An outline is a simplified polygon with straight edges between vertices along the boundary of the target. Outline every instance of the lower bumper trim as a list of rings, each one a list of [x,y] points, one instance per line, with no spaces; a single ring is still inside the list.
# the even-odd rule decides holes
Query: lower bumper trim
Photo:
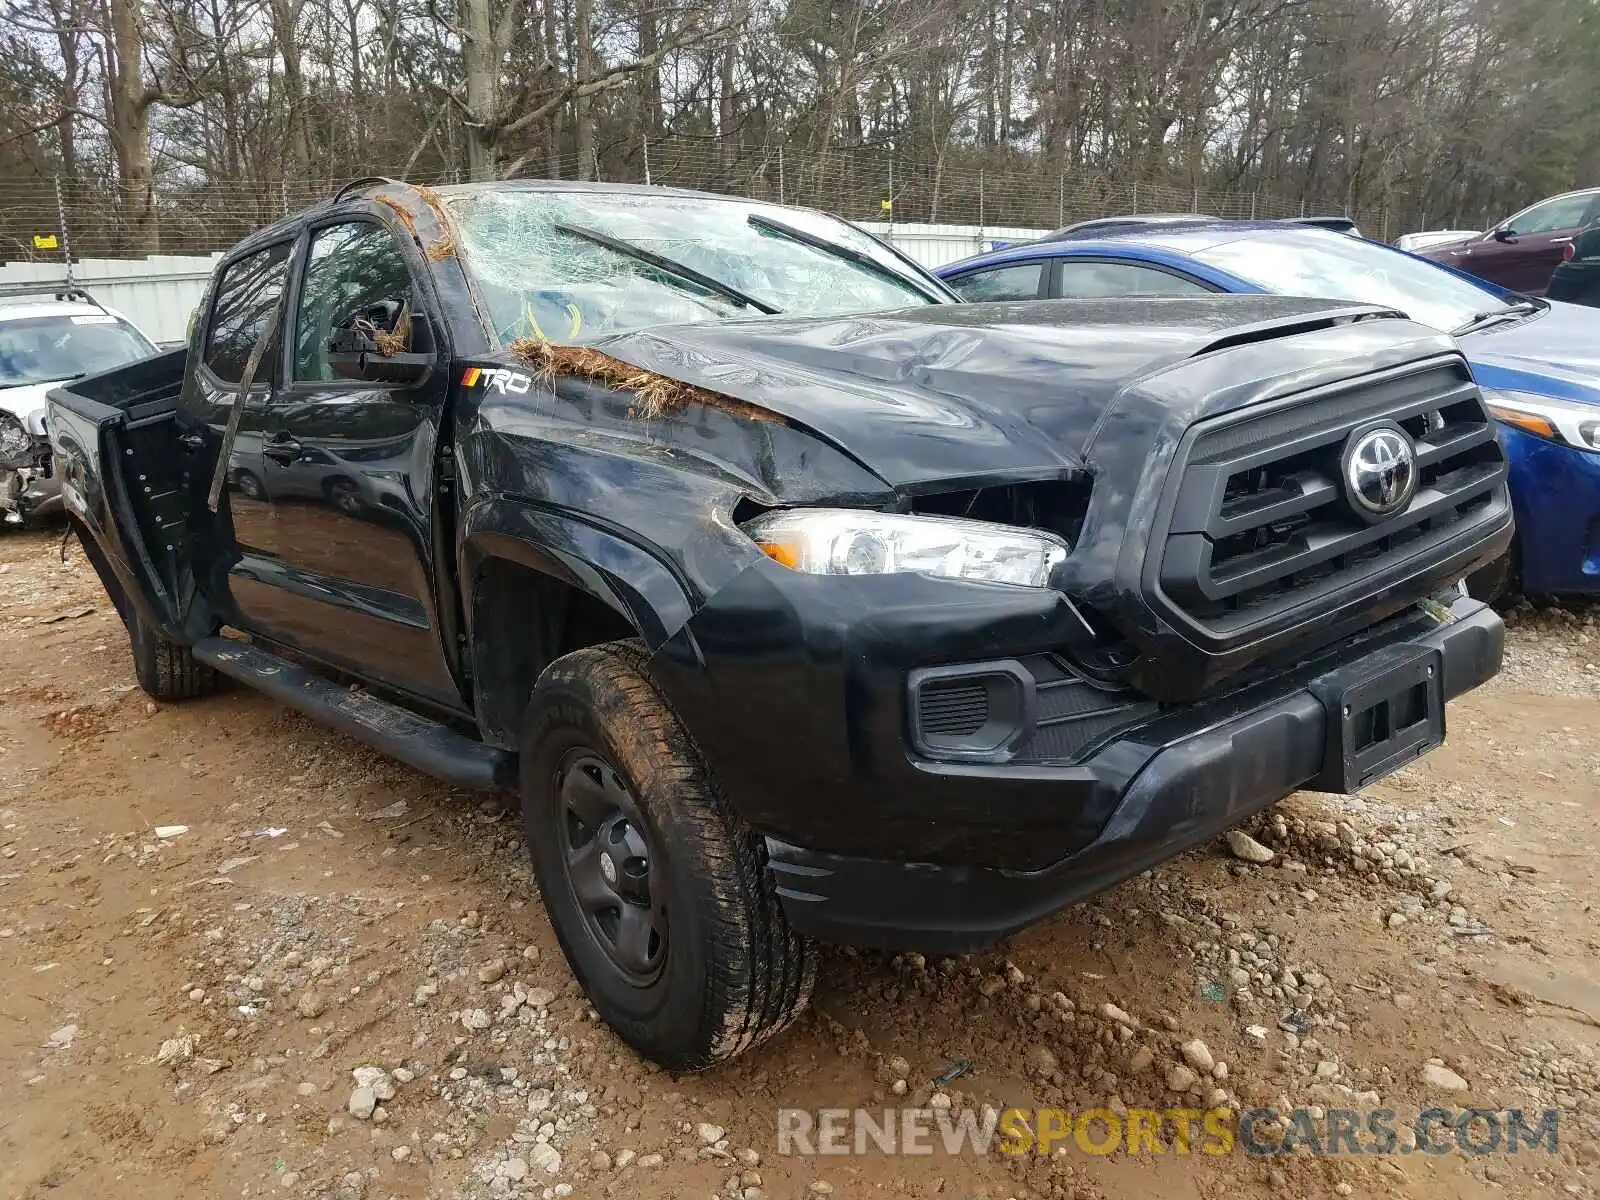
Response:
[[[767,838],[768,859],[788,921],[798,931],[826,940],[889,949],[914,949],[936,953],[966,953],[981,950],[1055,911],[1092,896],[1167,859],[1204,843],[1323,775],[1329,746],[1327,710],[1310,687],[1299,687],[1239,717],[1164,747],[1129,783],[1096,840],[1058,862],[1037,871],[882,860],[831,854]],[[1443,693],[1447,699],[1479,685],[1498,671],[1503,649],[1503,625],[1492,609],[1464,600],[1452,611],[1453,621],[1409,642],[1420,650],[1437,650],[1443,665]]]

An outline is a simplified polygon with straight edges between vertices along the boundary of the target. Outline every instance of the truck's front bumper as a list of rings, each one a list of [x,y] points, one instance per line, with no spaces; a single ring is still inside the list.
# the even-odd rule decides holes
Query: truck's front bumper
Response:
[[[1311,688],[1336,660],[1340,669],[1359,664],[1360,658],[1329,656],[1290,676],[1182,714],[1191,731],[1161,746],[1122,788],[1109,819],[1094,840],[1043,869],[1026,870],[902,861],[827,853],[768,837],[769,858],[789,922],[798,930],[828,940],[889,948],[948,953],[975,952],[1055,911],[1207,841],[1318,777],[1328,750],[1328,711]],[[1402,639],[1408,644],[1438,649],[1442,658],[1446,700],[1479,685],[1499,670],[1504,629],[1494,611],[1463,598],[1452,607],[1450,623]],[[1159,719],[1127,737],[1109,743],[1077,769],[1117,780],[1129,753],[1140,753],[1174,721]],[[1374,655],[1398,643],[1387,638],[1369,649]],[[1051,781],[1039,778],[1036,787],[1050,789]]]

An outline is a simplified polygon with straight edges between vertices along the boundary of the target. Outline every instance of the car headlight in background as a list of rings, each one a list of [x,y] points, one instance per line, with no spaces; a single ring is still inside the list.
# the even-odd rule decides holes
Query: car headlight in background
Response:
[[[8,411],[0,410],[0,469],[14,469],[27,465],[33,457],[33,440],[19,417]]]
[[[1576,402],[1522,392],[1484,389],[1484,398],[1492,414],[1499,420],[1537,437],[1587,450],[1600,451],[1600,406],[1591,406]]]
[[[40,407],[27,414],[24,420],[24,425],[30,435],[36,439],[47,438],[48,430],[46,419],[48,410],[44,407]]]
[[[789,568],[813,574],[856,575],[918,573],[947,578],[1005,583],[1037,587],[1046,586],[1053,568],[1066,558],[1069,548],[1063,539],[1043,531],[955,518],[898,515],[856,510],[815,509],[772,511],[742,524],[743,531],[771,558]]]

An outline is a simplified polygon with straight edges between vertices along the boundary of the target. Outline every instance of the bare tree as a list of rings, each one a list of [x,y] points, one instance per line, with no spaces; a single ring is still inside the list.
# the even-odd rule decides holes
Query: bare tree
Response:
[[[1600,29],[1591,0],[895,0],[291,0],[0,0],[0,200],[0,238],[24,239],[52,175],[72,176],[64,196],[121,253],[212,242],[323,192],[326,179],[371,171],[478,180],[524,173],[642,179],[648,144],[651,179],[800,199],[868,217],[892,194],[896,219],[986,219],[1027,225],[1132,208],[1202,205],[1230,215],[1285,215],[1303,208],[1381,214],[1397,231],[1426,220],[1476,223],[1600,174],[1600,132],[1588,114],[1600,77]],[[102,214],[122,214],[117,235]]]

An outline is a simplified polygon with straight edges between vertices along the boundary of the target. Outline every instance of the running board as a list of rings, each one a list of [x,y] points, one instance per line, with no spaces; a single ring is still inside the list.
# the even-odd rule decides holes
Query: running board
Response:
[[[192,646],[193,656],[222,673],[268,695],[396,759],[458,787],[476,790],[514,790],[517,783],[516,755],[478,742],[445,726],[361,691],[348,689],[259,647],[221,637],[208,637]]]

